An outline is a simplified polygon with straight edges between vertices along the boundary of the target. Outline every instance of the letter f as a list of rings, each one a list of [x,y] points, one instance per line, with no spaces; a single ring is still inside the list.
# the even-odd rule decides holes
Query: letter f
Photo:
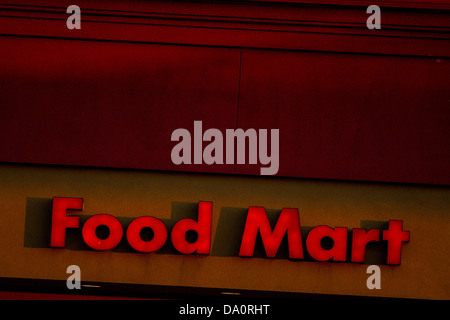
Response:
[[[52,221],[51,236],[51,240],[50,247],[65,247],[65,236],[67,228],[79,228],[79,217],[66,215],[68,209],[77,210],[83,210],[83,198],[66,198],[54,197],[53,200]]]

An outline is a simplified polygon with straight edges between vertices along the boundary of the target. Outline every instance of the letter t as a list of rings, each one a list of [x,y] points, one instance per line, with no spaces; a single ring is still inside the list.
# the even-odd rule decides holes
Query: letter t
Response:
[[[403,231],[402,228],[403,221],[399,220],[389,220],[389,229],[383,231],[383,240],[388,240],[388,251],[387,264],[394,264],[399,265],[401,261],[401,256],[402,242],[408,243],[410,239],[410,231]]]

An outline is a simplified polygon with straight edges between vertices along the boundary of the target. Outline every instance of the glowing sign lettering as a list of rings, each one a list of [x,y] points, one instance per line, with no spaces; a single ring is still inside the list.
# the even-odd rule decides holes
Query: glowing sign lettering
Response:
[[[327,261],[331,259],[334,261],[346,261],[347,239],[347,228],[338,227],[333,229],[333,228],[326,226],[317,226],[310,231],[307,238],[306,244],[309,254],[315,259],[319,261]],[[326,237],[330,237],[333,241],[333,247],[328,250],[323,249],[321,245],[321,241]]]
[[[326,261],[364,263],[366,246],[371,242],[378,242],[385,241],[387,245],[387,264],[397,265],[401,263],[402,244],[410,241],[410,231],[403,231],[403,220],[389,220],[387,230],[354,228],[349,239],[350,233],[346,227],[331,227],[322,225],[312,228],[303,240],[298,209],[284,208],[279,215],[275,225],[271,228],[265,208],[261,207],[249,207],[242,236],[238,255],[242,257],[253,257],[258,236],[262,243],[267,258],[275,258],[282,242],[283,238],[287,237],[287,245],[290,259],[300,260],[305,259],[306,254],[316,261]],[[148,216],[138,217],[131,221],[126,228],[125,235],[129,245],[138,252],[152,253],[161,249],[167,241],[170,233],[170,240],[173,246],[181,254],[198,254],[209,255],[211,244],[212,202],[199,201],[198,206],[198,213],[197,220],[186,218],[177,221],[169,231],[166,226],[160,219]],[[97,214],[86,220],[82,227],[82,237],[87,246],[95,250],[110,250],[114,248],[121,242],[124,235],[124,228],[121,223],[116,217],[106,214]],[[80,228],[80,217],[70,214],[72,210],[83,210],[83,198],[64,198],[54,197],[53,201],[51,235],[50,247],[65,248],[66,229],[71,228]],[[141,233],[144,228],[151,229],[153,236],[148,240],[142,238]],[[102,237],[97,234],[97,229],[101,226],[108,229],[107,235]],[[196,238],[189,240],[187,234],[192,232],[196,233]],[[323,243],[325,239],[331,240],[330,244],[324,248]]]
[[[119,220],[113,216],[105,214],[100,214],[90,217],[83,226],[82,231],[82,235],[84,240],[87,245],[93,249],[98,250],[108,250],[112,249],[118,245],[122,238],[123,234],[123,229],[121,224]],[[100,239],[96,234],[96,229],[100,226],[106,226],[109,230],[109,235],[104,239]]]
[[[199,202],[198,222],[191,219],[186,218],[179,221],[175,224],[172,230],[171,237],[173,245],[180,253],[189,254],[195,253],[200,254],[209,254],[210,250],[211,217],[212,207],[212,202]],[[113,216],[105,214],[99,214],[91,217],[84,223],[82,230],[82,237],[86,244],[91,248],[97,250],[110,250],[117,246],[122,239],[123,235],[123,228],[119,220]],[[133,220],[127,228],[126,236],[129,243],[134,249],[140,252],[154,252],[160,249],[166,241],[168,234],[166,227],[159,219],[152,217],[141,217]],[[81,210],[83,205],[83,199],[79,198],[60,198],[54,197],[53,202],[51,243],[51,247],[65,247],[66,228],[79,228],[79,217],[67,216],[66,212],[70,209]],[[152,228],[154,235],[150,241],[141,240],[140,231],[146,227]],[[105,226],[109,229],[109,234],[106,239],[102,239],[97,236],[96,231],[99,226]],[[186,240],[186,234],[189,230],[193,230],[197,232],[198,236],[197,240],[191,243]]]
[[[293,259],[303,259],[303,254],[302,241],[301,236],[299,216],[297,209],[283,209],[281,213],[276,226],[272,233],[264,207],[250,207],[248,212],[246,224],[241,244],[239,255],[248,257],[253,256],[254,249],[256,241],[257,233],[259,230],[263,243],[267,257],[274,258],[279,248],[283,237],[286,232],[288,233],[289,253],[289,257]]]
[[[51,247],[65,247],[65,234],[66,228],[79,228],[79,217],[73,216],[67,216],[67,209],[76,210],[83,210],[83,199],[79,198],[59,198],[55,197],[53,200],[52,223],[51,234]]]
[[[267,257],[271,258],[275,257],[284,236],[287,232],[289,251],[289,257],[293,259],[302,259],[303,257],[300,222],[297,209],[283,209],[279,217],[276,225],[272,231],[269,224],[266,213],[264,208],[256,207],[250,207],[249,209],[240,249],[239,255],[243,257],[251,257],[253,254],[258,230],[266,252]],[[306,247],[307,251],[312,258],[318,261],[338,261],[345,262],[347,259],[347,242],[348,232],[347,228],[341,227],[332,228],[328,226],[316,226],[308,234],[306,240]],[[388,244],[388,256],[387,263],[397,265],[401,262],[401,244],[409,242],[409,231],[403,231],[402,226],[403,222],[399,220],[390,220],[388,230],[383,230],[383,240],[387,240]],[[358,228],[353,230],[353,236],[351,254],[351,262],[364,262],[365,247],[371,241],[379,241],[380,230],[374,229],[368,231]],[[321,243],[323,239],[328,237],[332,239],[334,245],[329,249],[324,249]]]
[[[130,223],[127,229],[127,239],[129,243],[136,251],[149,253],[158,251],[163,246],[167,239],[168,235],[167,229],[163,223],[159,219],[152,217],[145,216],[137,218]],[[141,238],[140,233],[142,229],[146,227],[152,229],[153,233],[153,238],[149,241],[145,241]]]

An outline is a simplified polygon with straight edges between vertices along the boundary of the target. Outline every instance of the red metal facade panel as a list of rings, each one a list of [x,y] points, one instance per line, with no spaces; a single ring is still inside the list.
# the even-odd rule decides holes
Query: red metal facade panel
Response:
[[[171,132],[177,128],[192,128],[194,120],[202,119],[211,126],[224,130],[236,125],[236,109],[239,73],[239,51],[235,49],[225,49],[78,41],[65,41],[42,39],[2,38],[0,85],[2,89],[0,116],[0,161],[52,164],[153,169],[175,169],[170,156],[172,147]],[[201,171],[232,172],[233,165],[211,168],[202,166]],[[186,166],[184,170],[199,170],[198,166]]]
[[[321,0],[315,2],[311,0],[248,0],[254,2],[271,2],[282,3],[309,4],[318,4],[316,3],[331,5],[341,5],[360,6],[364,6],[377,5],[381,7],[411,8],[431,8],[442,9],[450,7],[448,1],[444,0],[378,0],[374,1],[366,0]]]
[[[0,35],[5,35],[117,41],[127,41],[150,43],[290,50],[309,50],[331,52],[340,52],[449,57],[449,10],[422,10],[383,8],[382,17],[383,28],[379,30],[369,30],[366,26],[366,6],[335,6],[288,4],[279,5],[265,2],[237,2],[229,3],[218,1],[199,3],[188,1],[113,1],[78,0],[77,4],[82,8],[82,29],[69,31],[66,27],[66,7],[71,3],[55,0],[17,1],[5,0],[8,4],[0,4],[1,18],[1,27]]]
[[[449,85],[450,64],[442,59],[344,54],[245,50],[242,55],[242,63],[239,114],[239,126],[246,128],[280,128],[280,175],[320,178],[368,180],[425,183],[448,183],[450,179],[449,163],[450,151],[448,147],[450,118],[449,109],[450,94]],[[257,173],[256,168],[238,166],[239,172]]]
[[[438,0],[428,5],[418,0],[407,6],[401,1],[383,2],[382,30],[368,30],[365,25],[366,12],[351,1],[328,1],[326,6],[303,5],[300,1],[267,2],[263,1],[226,3],[136,1],[131,4],[123,1],[80,1],[82,16],[82,30],[68,30],[65,26],[65,3],[48,0],[35,2],[21,1],[1,5],[0,59],[0,161],[10,162],[248,174],[259,174],[260,165],[173,165],[170,156],[174,142],[169,141],[172,131],[180,127],[193,131],[193,120],[202,120],[204,129],[211,128],[276,128],[280,129],[280,168],[278,176],[437,184],[450,184],[450,127],[450,81],[449,77],[450,37],[449,10]],[[428,10],[441,6],[441,11]]]

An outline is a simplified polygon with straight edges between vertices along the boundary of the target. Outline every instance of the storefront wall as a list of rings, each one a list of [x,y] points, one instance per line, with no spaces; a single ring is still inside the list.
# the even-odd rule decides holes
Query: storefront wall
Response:
[[[426,186],[378,184],[351,182],[300,180],[277,178],[242,177],[97,169],[83,169],[6,165],[1,167],[2,185],[2,235],[1,250],[6,258],[1,261],[1,276],[10,278],[67,279],[66,268],[74,263],[82,269],[82,281],[216,288],[235,290],[254,290],[433,299],[448,299],[447,262],[450,196],[448,188]],[[333,227],[359,228],[361,221],[387,221],[391,219],[403,220],[403,229],[410,231],[410,242],[403,244],[401,265],[381,265],[381,290],[369,290],[366,285],[368,264],[338,263],[255,257],[251,258],[214,256],[227,241],[240,241],[241,235],[222,222],[233,212],[230,208],[246,208],[250,206],[263,206],[267,209],[299,208],[301,226],[327,225]],[[75,213],[85,215],[105,213],[120,217],[154,216],[160,219],[169,219],[176,203],[194,204],[200,201],[213,201],[211,247],[211,255],[192,255],[82,250],[34,247],[29,235],[25,234],[28,219],[43,212],[36,206],[36,198],[50,201],[53,196],[82,197],[85,203],[84,211]],[[28,225],[28,232],[39,231],[36,218],[33,226]],[[218,236],[224,227],[229,229],[228,238]],[[43,214],[51,215],[51,211],[44,210]],[[70,239],[65,246],[70,247]]]
[[[67,266],[80,265],[83,281],[91,282],[285,292],[434,299],[450,299],[446,270],[448,254],[450,160],[449,137],[449,5],[443,2],[391,1],[382,5],[382,30],[366,29],[366,5],[349,1],[327,1],[323,5],[294,1],[212,3],[141,1],[78,1],[82,11],[82,30],[66,29],[66,5],[58,1],[34,1],[6,1],[0,6],[2,33],[0,37],[0,178],[1,240],[0,279],[67,280]],[[410,241],[402,245],[402,265],[387,265],[369,255],[365,264],[289,260],[283,254],[270,260],[261,256],[242,258],[231,254],[227,244],[239,245],[243,232],[232,223],[243,220],[250,206],[261,206],[274,216],[284,208],[298,208],[302,227],[325,225],[332,227],[365,228],[383,226],[391,219],[403,221],[403,229],[410,231]],[[117,250],[101,252],[79,248],[74,232],[63,249],[48,247],[52,197],[77,197],[85,199],[81,216],[106,213],[123,219],[148,215],[167,221],[190,214],[199,201],[213,201],[210,255],[181,255],[165,249],[158,253],[147,254]],[[261,164],[191,164],[175,165],[171,158],[171,133],[180,127],[192,131],[195,120],[203,121],[203,129],[280,129],[279,170],[275,176],[259,176]],[[366,269],[371,264],[381,265],[381,289],[368,290]]]

